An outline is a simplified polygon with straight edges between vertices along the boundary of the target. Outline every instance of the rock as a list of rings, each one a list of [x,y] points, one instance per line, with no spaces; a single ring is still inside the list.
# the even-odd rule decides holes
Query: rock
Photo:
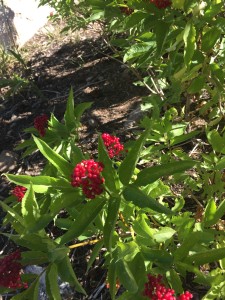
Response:
[[[3,150],[0,154],[0,173],[6,172],[14,170],[17,166],[17,162],[19,157],[15,152],[8,150]]]

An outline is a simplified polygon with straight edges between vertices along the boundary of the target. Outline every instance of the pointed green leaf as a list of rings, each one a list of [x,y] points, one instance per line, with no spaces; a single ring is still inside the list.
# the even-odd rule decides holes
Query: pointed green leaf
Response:
[[[117,197],[111,197],[109,200],[108,208],[107,211],[107,215],[105,223],[103,232],[104,238],[104,243],[108,250],[109,251],[111,251],[112,245],[112,241],[113,233],[115,230],[115,225],[118,218],[118,214],[120,206],[121,198]]]
[[[154,199],[148,196],[143,192],[136,187],[134,186],[127,186],[123,192],[123,195],[126,201],[127,200],[129,202],[131,201],[132,203],[140,208],[149,208],[159,213],[162,213],[170,215],[174,214],[171,210],[161,204]]]
[[[92,252],[87,265],[87,273],[88,271],[99,254],[99,252],[100,252],[102,248],[104,243],[103,242],[102,240],[101,240],[97,242],[92,250]]]
[[[214,235],[211,233],[196,231],[198,232],[190,232],[179,247],[179,248],[176,249],[174,253],[174,257],[176,261],[181,261],[186,258],[189,252],[195,245],[195,244],[205,242],[203,243],[208,243],[214,240]]]
[[[109,289],[112,300],[115,300],[116,290],[116,264],[114,258],[110,263],[108,269],[108,277]]]
[[[128,291],[133,294],[137,292],[138,290],[138,286],[136,281],[129,267],[128,263],[122,260],[118,260],[120,261],[117,261],[116,266],[117,273],[119,280]]]
[[[26,251],[21,253],[22,257],[22,264],[25,265],[38,265],[43,264],[49,262],[48,256],[47,253],[38,250],[36,251]]]
[[[155,166],[148,168],[143,169],[143,170],[138,173],[137,178],[134,184],[138,186],[144,186],[154,182],[155,181],[164,176],[167,176],[183,172],[188,169],[192,168],[197,163],[193,161],[175,161],[167,164]]]
[[[188,256],[184,261],[186,263],[188,263],[196,265],[201,265],[205,264],[219,261],[221,259],[225,258],[225,248],[221,248],[219,249],[213,249],[203,252],[202,252]]]
[[[73,286],[74,286],[77,291],[81,293],[86,295],[86,293],[79,282],[75,274],[72,266],[70,262],[69,257],[66,257],[60,261],[57,262],[57,266],[59,275],[62,280],[66,282],[68,282]]]
[[[49,300],[60,300],[62,299],[60,293],[60,291],[58,283],[58,276],[57,265],[53,263],[49,265],[46,271],[46,287],[47,293],[49,297]]]
[[[147,138],[149,134],[149,129],[147,129],[147,130],[143,132],[141,136],[136,141],[126,157],[121,164],[119,170],[119,176],[120,180],[124,185],[128,185],[132,177],[142,149]]]
[[[176,232],[176,231],[169,227],[163,227],[158,230],[158,231],[153,234],[153,238],[159,243],[162,243],[166,241],[172,237]]]
[[[85,102],[83,103],[77,104],[74,109],[74,115],[76,119],[77,122],[80,122],[80,119],[82,115],[85,111],[86,110],[91,107],[92,103],[93,102]]]
[[[205,216],[205,226],[211,226],[215,224],[224,216],[225,208],[225,200],[223,200],[220,204],[216,210],[215,201],[213,204],[212,200],[213,201],[212,199],[208,204],[206,209]]]
[[[23,218],[12,208],[3,202],[1,200],[0,203],[4,211],[8,212],[9,214],[23,226],[25,226],[25,223]]]
[[[45,193],[47,192],[49,188],[62,189],[70,189],[72,188],[70,182],[63,178],[56,178],[48,176],[36,176],[22,175],[4,174],[10,181],[15,183],[15,184],[29,188],[31,182],[33,186],[33,190],[38,193]]]
[[[104,164],[104,168],[102,174],[105,180],[105,185],[110,192],[115,193],[116,193],[115,177],[116,177],[115,173],[115,169],[114,169],[112,160],[109,157],[107,151],[105,147],[102,139],[99,135],[98,146],[99,161],[103,163]]]
[[[69,248],[64,246],[60,246],[62,247],[57,247],[48,251],[49,261],[51,262],[58,263],[56,262],[63,260],[66,256],[67,258],[67,256],[69,252]]]
[[[58,171],[68,179],[70,180],[73,169],[73,168],[68,161],[67,161],[60,155],[50,148],[44,141],[33,136],[33,138],[38,147],[40,151],[48,160],[51,164],[55,166]]]
[[[157,264],[161,264],[165,267],[163,268],[170,266],[173,262],[173,257],[170,253],[165,250],[159,249],[161,250],[152,249],[148,247],[142,246],[141,251],[145,259],[145,261],[148,261],[153,262]]]
[[[211,50],[214,46],[217,41],[221,36],[222,34],[221,30],[214,26],[210,29],[203,35],[202,40],[202,51],[207,52]]]
[[[85,159],[85,158],[81,150],[78,146],[74,145],[71,141],[70,147],[71,145],[71,155],[70,159],[74,166],[81,162],[81,161]]]
[[[58,238],[56,240],[57,243],[64,244],[74,239],[75,238],[80,236],[89,225],[90,223],[94,221],[94,220],[100,212],[105,204],[106,200],[107,199],[99,198],[90,201],[84,205],[84,206],[77,218],[74,222],[74,224],[65,234]]]
[[[46,214],[41,214],[39,218],[37,219],[35,223],[31,224],[28,229],[29,234],[30,233],[34,233],[39,231],[47,227],[48,224],[53,220],[54,216],[52,213],[52,215]]]
[[[64,116],[65,124],[69,131],[70,131],[75,127],[76,123],[75,117],[74,114],[74,102],[73,91],[71,87],[69,94],[69,96],[67,102],[66,110]]]
[[[39,217],[40,215],[40,211],[37,203],[32,185],[32,183],[31,183],[22,200],[21,206],[21,210],[23,218],[26,224],[26,226],[29,230],[29,227],[33,225]]]
[[[179,275],[178,274],[174,269],[170,269],[170,270],[166,272],[166,277],[172,289],[173,289],[177,292],[176,293],[182,294],[180,293],[183,293],[182,282]]]
[[[184,52],[184,60],[186,67],[191,62],[194,52],[196,44],[195,46],[195,44],[196,30],[192,22],[190,20],[186,25],[185,30],[184,28],[184,33],[183,37],[185,45]]]
[[[162,50],[166,40],[166,38],[170,28],[169,24],[160,20],[161,21],[157,21],[155,25],[156,42],[157,46],[157,55],[161,55]]]

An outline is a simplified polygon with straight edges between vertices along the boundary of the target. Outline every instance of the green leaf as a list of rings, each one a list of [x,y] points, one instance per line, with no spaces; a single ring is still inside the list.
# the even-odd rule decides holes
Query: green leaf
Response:
[[[143,192],[136,187],[134,186],[127,186],[123,192],[123,195],[126,201],[127,200],[129,202],[131,201],[132,203],[140,208],[149,208],[159,213],[163,213],[165,214],[172,215],[173,213],[172,211],[158,202],[154,199],[148,196]]]
[[[104,167],[102,174],[105,180],[105,185],[110,192],[112,193],[116,193],[117,190],[116,187],[115,183],[116,179],[115,169],[114,169],[112,160],[109,158],[108,153],[105,147],[102,139],[100,135],[99,137],[98,144],[98,149],[99,161],[103,163]]]
[[[103,242],[102,240],[101,240],[97,242],[92,250],[92,252],[89,259],[87,266],[87,271],[85,272],[89,272],[88,271],[99,254],[99,252],[100,252],[102,248],[104,243]]]
[[[192,131],[186,134],[178,135],[180,136],[175,136],[175,137],[171,139],[170,145],[173,146],[178,144],[183,143],[183,142],[193,138],[194,137],[200,133],[202,132],[199,130],[194,130],[196,131]]]
[[[73,170],[73,168],[68,161],[67,161],[61,156],[49,147],[44,141],[33,136],[33,138],[38,147],[40,151],[48,160],[51,164],[55,166],[57,170],[69,180],[71,179],[71,175]]]
[[[48,251],[49,261],[51,262],[58,263],[56,262],[63,260],[66,256],[67,258],[67,256],[69,252],[69,248],[65,246],[60,246],[62,247],[55,247],[55,248]]]
[[[74,109],[74,115],[76,119],[77,122],[80,122],[80,119],[85,110],[86,110],[91,107],[92,103],[93,102],[85,102],[83,103],[77,104]]]
[[[225,198],[220,204],[216,210],[216,207],[215,202],[212,202],[213,200],[210,201],[207,206],[205,214],[205,226],[211,226],[215,224],[224,216],[225,208]]]
[[[79,147],[73,144],[73,142],[70,143],[71,149],[72,150],[71,153],[70,159],[74,166],[81,162],[81,161],[85,159],[83,154]]]
[[[202,252],[188,256],[185,260],[184,258],[184,262],[187,263],[193,264],[198,266],[201,265],[205,264],[219,261],[221,259],[225,258],[225,248],[221,248],[219,249],[213,249],[203,252]]]
[[[109,251],[111,252],[112,245],[112,241],[113,233],[115,230],[115,225],[118,218],[118,214],[120,206],[121,198],[119,197],[111,197],[109,200],[109,202],[107,212],[107,216],[105,222],[103,233],[104,239],[104,243],[108,250]]]
[[[110,263],[108,269],[108,275],[109,289],[112,300],[115,300],[116,290],[116,266],[115,259],[113,259]]]
[[[129,262],[133,260],[137,253],[141,252],[140,251],[139,247],[137,243],[133,241],[125,243],[123,242],[117,242],[118,248],[118,259]]]
[[[207,52],[211,50],[214,46],[217,41],[221,36],[222,33],[221,30],[214,26],[210,29],[203,35],[202,40],[202,51]]]
[[[198,76],[197,78],[193,79],[193,80],[187,90],[188,93],[191,94],[200,93],[204,86],[206,81],[204,76]]]
[[[144,258],[140,251],[134,257],[132,261],[130,262],[129,263],[129,267],[131,271],[134,276],[135,280],[136,281],[140,292],[142,292],[144,289],[144,284],[146,281],[146,270]]]
[[[146,129],[142,134],[135,142],[133,145],[133,146],[126,157],[121,164],[119,168],[119,176],[120,180],[124,185],[128,185],[134,173],[135,168],[139,158],[140,154],[145,142],[147,137],[148,137],[150,129]]]
[[[75,127],[76,123],[74,112],[74,102],[73,91],[71,87],[69,94],[69,96],[67,102],[66,110],[64,116],[65,124],[69,131],[70,131]]]
[[[145,55],[149,51],[153,51],[156,45],[154,41],[150,41],[152,42],[140,42],[139,44],[137,43],[131,46],[125,54],[123,60],[125,62],[126,62],[135,58],[137,58],[141,56],[141,55]]]
[[[58,245],[51,239],[47,236],[43,236],[43,233],[39,234],[35,233],[36,234],[32,234],[28,233],[30,234],[16,235],[10,235],[10,239],[11,239],[16,243],[21,246],[35,251],[37,250],[41,251],[46,252],[50,251],[51,249],[55,249]]]
[[[148,168],[143,169],[143,170],[138,173],[137,178],[134,184],[138,186],[144,186],[154,182],[155,181],[164,176],[167,176],[183,172],[188,169],[193,168],[196,163],[197,162],[186,160],[188,161],[177,161],[171,162],[167,164],[155,166]]]
[[[71,185],[68,181],[63,178],[56,178],[48,176],[36,176],[22,175],[4,174],[10,181],[15,183],[15,184],[29,188],[30,184],[31,183],[32,183],[34,192],[41,193],[45,193],[47,192],[49,188],[53,188],[62,190],[63,189],[72,189]]]
[[[179,248],[176,249],[174,253],[174,257],[176,261],[180,261],[184,260],[187,256],[190,250],[198,243],[208,243],[214,240],[214,235],[211,233],[196,231],[198,232],[190,232],[187,236],[182,243]]]
[[[142,246],[141,251],[145,259],[145,261],[149,261],[158,264],[163,264],[165,269],[165,266],[171,266],[172,262],[173,264],[173,259],[172,255],[165,250],[158,250],[152,249],[148,247]]]
[[[53,263],[49,265],[46,271],[46,287],[47,293],[49,297],[49,300],[61,300],[60,289],[59,290],[58,280],[58,276],[57,265]]]
[[[74,222],[74,224],[65,234],[58,238],[56,240],[57,243],[62,244],[66,243],[74,239],[75,238],[80,236],[89,225],[90,223],[94,221],[94,220],[100,212],[105,204],[106,200],[106,199],[101,198],[97,198],[97,199],[92,200],[85,204],[80,212],[80,213],[77,218]]]
[[[153,234],[153,238],[157,241],[155,242],[162,243],[166,241],[172,237],[176,232],[176,231],[169,227],[163,227],[158,230],[158,231]]]
[[[209,198],[205,211],[204,218],[205,226],[208,226],[209,223],[209,226],[214,224],[214,219],[217,207],[215,202],[213,198],[211,198],[210,200]]]
[[[161,21],[157,21],[155,25],[156,42],[157,46],[157,55],[161,55],[161,53],[163,49],[166,39],[167,36],[170,28],[169,24],[160,20]]]
[[[192,22],[190,20],[186,25],[185,30],[184,28],[184,33],[183,37],[185,45],[184,52],[184,61],[186,66],[188,66],[190,63],[192,59],[195,49],[195,44],[196,30]]]
[[[137,292],[138,290],[138,286],[136,281],[131,271],[127,262],[122,260],[120,260],[116,262],[116,267],[117,273],[119,280],[128,291],[133,294]]]
[[[75,189],[74,187],[74,191],[71,191],[65,192],[61,195],[58,197],[52,199],[51,203],[50,210],[53,215],[56,215],[62,209],[66,209],[71,207],[75,207],[80,204],[81,204],[84,199],[84,197],[81,193],[80,189]]]
[[[65,257],[60,261],[56,262],[57,266],[59,275],[63,282],[64,281],[69,283],[73,286],[74,286],[77,291],[81,293],[86,295],[86,293],[78,281],[78,280],[75,274],[72,266],[70,262],[69,257]]]
[[[225,147],[225,139],[222,137],[220,135],[217,130],[213,129],[215,130],[212,130],[208,132],[207,133],[207,138],[209,142],[212,146],[214,151],[221,153]]]
[[[21,210],[23,218],[27,228],[29,229],[29,227],[33,225],[36,222],[40,215],[40,211],[37,203],[32,185],[32,183],[31,183],[22,200],[21,206]]]
[[[177,292],[175,293],[179,293],[179,294],[183,293],[182,282],[179,275],[178,274],[175,270],[171,269],[170,270],[166,272],[166,277],[168,281],[168,282],[172,288],[173,289]]]
[[[21,253],[22,257],[22,264],[25,265],[38,265],[43,264],[49,262],[47,253],[46,253],[42,251],[36,250],[38,251],[26,251]]]
[[[3,202],[1,200],[0,203],[4,211],[6,211],[8,213],[23,226],[25,226],[25,223],[23,218],[12,208]]]
[[[31,224],[28,229],[29,234],[30,233],[34,233],[39,231],[47,227],[48,224],[53,220],[54,216],[54,214],[41,214],[39,218],[37,219],[35,223]]]

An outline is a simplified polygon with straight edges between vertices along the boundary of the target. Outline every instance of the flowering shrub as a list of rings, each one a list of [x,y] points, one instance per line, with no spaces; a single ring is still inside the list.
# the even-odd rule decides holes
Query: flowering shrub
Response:
[[[39,138],[33,135],[33,141],[24,145],[35,147],[41,152],[48,162],[47,166],[39,176],[5,174],[7,178],[18,186],[16,195],[21,199],[25,191],[27,196],[23,198],[21,206],[10,198],[0,202],[6,213],[4,224],[10,223],[15,233],[11,237],[15,242],[24,247],[23,258],[28,264],[35,256],[35,263],[43,265],[46,270],[46,280],[47,286],[51,285],[52,289],[47,289],[48,295],[53,298],[60,299],[60,293],[58,287],[58,276],[75,287],[76,291],[85,294],[84,290],[78,281],[68,256],[70,250],[80,237],[94,237],[96,243],[89,261],[94,261],[100,251],[105,251],[105,267],[107,271],[108,286],[112,299],[114,300],[118,281],[125,290],[120,300],[135,299],[167,299],[188,300],[192,298],[192,294],[183,288],[187,271],[195,274],[195,282],[212,284],[207,293],[212,295],[223,282],[222,273],[225,248],[214,225],[218,223],[224,214],[224,199],[218,206],[212,199],[214,192],[223,195],[223,188],[217,185],[208,187],[202,179],[213,174],[215,167],[215,160],[210,164],[214,151],[223,151],[221,138],[216,131],[208,131],[207,138],[213,150],[208,156],[204,154],[204,163],[194,160],[180,152],[176,147],[167,149],[168,145],[174,145],[178,142],[187,140],[191,136],[186,132],[187,122],[177,123],[177,112],[174,107],[162,114],[155,114],[150,118],[145,117],[142,123],[142,132],[136,139],[127,143],[125,157],[116,163],[111,159],[123,152],[123,146],[118,138],[105,133],[99,135],[98,146],[98,153],[94,159],[81,151],[77,137],[73,135],[79,125],[81,113],[90,106],[85,103],[73,107],[74,101],[71,92],[64,117],[65,124],[61,124],[52,114],[50,121],[50,139],[46,136]],[[211,200],[204,203],[204,214],[197,215],[197,210],[192,212],[185,209],[185,197],[190,192],[188,188],[190,185],[197,190],[203,189]],[[20,294],[32,300],[39,281],[39,276],[35,280],[31,277],[28,288]],[[216,270],[209,271],[208,275],[204,275],[199,268],[211,262],[217,262],[218,266]],[[59,230],[60,234],[53,239],[48,233],[48,225],[51,221]],[[179,194],[174,193],[171,184],[183,186],[184,191]],[[216,177],[222,176],[221,169],[223,165],[218,161]],[[190,169],[197,174],[193,180],[186,171]],[[146,284],[146,275],[150,273],[163,275],[156,277],[150,274]],[[62,210],[66,212],[67,218],[62,220],[61,215]],[[11,281],[10,286],[19,286],[17,276],[14,285]],[[218,284],[213,285],[214,276],[217,276]],[[19,293],[14,300],[20,299]],[[149,147],[149,141],[154,143]],[[63,139],[59,138],[62,133]]]
[[[40,176],[34,176],[6,174],[7,178],[15,184],[28,189],[21,206],[10,198],[0,203],[6,214],[3,224],[10,224],[14,233],[11,237],[16,243],[24,247],[23,257],[28,261],[35,255],[35,263],[45,266],[47,291],[50,299],[61,299],[58,288],[58,276],[73,285],[78,292],[86,294],[77,278],[68,256],[70,250],[81,238],[96,242],[89,261],[89,268],[100,252],[105,254],[104,266],[107,271],[111,299],[115,299],[117,279],[123,287],[124,291],[119,300],[141,300],[147,297],[186,300],[193,296],[189,291],[184,292],[187,273],[191,274],[195,284],[203,286],[206,294],[201,293],[202,299],[225,299],[224,282],[225,257],[224,226],[225,197],[224,168],[225,164],[224,125],[219,122],[224,119],[225,79],[224,32],[224,1],[175,0],[171,1],[112,1],[80,1],[76,7],[73,0],[41,0],[42,4],[48,3],[56,9],[56,13],[66,18],[72,29],[100,19],[110,33],[109,42],[111,47],[134,72],[138,79],[137,85],[142,85],[148,88],[150,96],[144,98],[142,108],[150,110],[143,120],[135,139],[128,142],[125,148],[130,150],[116,164],[112,159],[121,154],[124,148],[117,137],[106,134],[99,135],[96,158],[80,149],[78,133],[81,115],[92,104],[83,102],[74,107],[73,95],[70,91],[64,117],[65,123],[61,124],[52,113],[47,131],[47,119],[37,122],[35,127],[27,130],[33,134],[32,139],[18,146],[17,151],[26,148],[23,157],[38,149],[48,162]],[[33,280],[25,295],[27,299],[33,299],[38,287],[39,278]],[[54,239],[49,235],[48,226],[49,222],[60,229]],[[163,281],[158,277],[145,284],[148,273],[163,275]],[[132,7],[132,13],[121,14],[120,7]],[[66,212],[67,219],[61,219],[61,210]],[[205,125],[198,128],[199,120]],[[36,136],[37,129],[41,138]],[[79,21],[75,26],[73,20]],[[193,281],[188,283],[194,287]],[[202,101],[205,96],[208,101]]]
[[[92,199],[93,199],[97,196],[95,195],[99,195],[103,192],[103,188],[102,184],[104,183],[104,179],[100,175],[104,168],[103,164],[100,162],[95,162],[95,161],[91,159],[92,160],[83,160],[81,163],[77,164],[73,171],[71,184],[75,187],[82,187],[83,192],[86,197]]]
[[[13,195],[17,198],[18,203],[19,202],[21,202],[24,196],[27,189],[28,188],[26,188],[22,186],[17,186],[13,189],[12,194]]]
[[[108,151],[109,157],[112,158],[118,156],[123,152],[124,148],[124,146],[120,143],[120,139],[118,137],[110,135],[107,133],[103,133],[102,136],[103,141]]]
[[[38,131],[41,137],[45,136],[47,124],[48,124],[48,116],[45,114],[38,116],[34,119],[34,129],[35,127]]]
[[[0,260],[0,275],[1,273],[0,280],[0,287],[3,287],[13,289],[27,288],[27,283],[23,283],[21,277],[21,272],[22,266],[20,262],[19,262],[21,258],[21,254],[19,250],[17,250],[9,255],[8,255],[1,259]]]

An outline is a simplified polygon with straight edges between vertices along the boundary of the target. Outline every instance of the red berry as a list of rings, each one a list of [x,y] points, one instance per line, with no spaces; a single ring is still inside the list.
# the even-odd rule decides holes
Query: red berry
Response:
[[[154,4],[158,9],[164,9],[172,4],[173,3],[169,0],[150,0],[150,2]]]
[[[47,124],[48,124],[48,116],[45,114],[38,116],[34,119],[34,126],[38,131],[41,137],[45,136]]]
[[[21,186],[17,186],[13,189],[12,194],[13,195],[16,197],[17,197],[17,201],[20,202],[21,202],[24,196],[27,189],[27,188]]]
[[[21,254],[19,250],[16,250],[16,251],[7,256],[3,257],[5,258],[0,259],[0,272],[1,276],[0,277],[0,286],[7,288],[15,289],[20,288],[28,288],[27,283],[23,283],[21,279],[21,272],[22,266],[20,262],[19,261],[21,258]]]
[[[75,187],[82,187],[82,190],[84,194],[87,198],[94,199],[96,195],[100,195],[103,191],[103,187],[102,185],[104,182],[104,178],[102,178],[100,174],[103,170],[104,166],[101,162],[95,162],[95,161],[91,159],[92,160],[84,160],[75,167],[72,175],[71,176],[72,180],[71,181],[71,185]]]
[[[102,139],[106,148],[107,148],[110,159],[111,158],[118,156],[119,156],[124,149],[124,146],[120,143],[120,139],[115,136],[110,135],[107,133],[103,133],[102,135]]]

